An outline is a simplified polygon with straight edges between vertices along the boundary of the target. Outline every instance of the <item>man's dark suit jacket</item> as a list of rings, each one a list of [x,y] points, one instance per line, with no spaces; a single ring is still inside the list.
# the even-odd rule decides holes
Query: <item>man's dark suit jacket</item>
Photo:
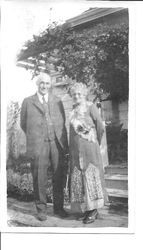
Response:
[[[45,139],[46,131],[47,127],[46,123],[46,119],[45,119],[43,106],[40,102],[38,97],[36,93],[35,95],[25,98],[22,104],[21,113],[21,127],[25,133],[26,134],[27,148],[27,158],[31,158],[39,156],[42,145]],[[68,148],[67,133],[65,125],[65,114],[62,102],[59,98],[54,95],[50,93],[49,96],[49,107],[51,119],[53,123],[54,128],[56,137],[57,139],[66,154],[68,152]]]

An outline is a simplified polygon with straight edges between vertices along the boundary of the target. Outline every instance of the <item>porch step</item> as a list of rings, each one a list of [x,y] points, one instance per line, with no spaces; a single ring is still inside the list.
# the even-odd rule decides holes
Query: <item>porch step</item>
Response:
[[[125,165],[110,165],[106,167],[105,167],[104,171],[105,169],[105,174],[118,174],[127,175],[128,173],[128,169],[127,165],[123,164]]]
[[[106,188],[115,189],[128,190],[128,176],[124,174],[105,174],[104,177],[105,178]]]
[[[124,190],[118,189],[107,188],[107,192],[109,196],[109,197],[124,198],[128,198],[128,190]]]
[[[121,199],[126,200],[128,199],[128,168],[127,163],[123,163],[123,164],[110,165],[104,168],[105,173],[104,175],[107,191],[110,199],[114,199],[121,200]]]

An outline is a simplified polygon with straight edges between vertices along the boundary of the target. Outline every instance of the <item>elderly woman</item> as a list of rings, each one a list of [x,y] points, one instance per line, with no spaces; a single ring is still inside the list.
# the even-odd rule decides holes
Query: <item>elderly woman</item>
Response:
[[[100,145],[102,136],[104,131],[104,127],[96,105],[86,100],[87,92],[86,86],[81,83],[75,83],[71,89],[71,94],[73,101],[73,109],[70,116],[70,138],[69,142],[70,146],[70,188],[71,210],[77,212],[82,212],[82,216],[77,218],[84,221],[82,222],[86,224],[94,222],[97,217],[98,212],[97,209],[103,207],[106,199],[107,198],[106,193],[104,186],[104,181],[102,161],[100,151]]]

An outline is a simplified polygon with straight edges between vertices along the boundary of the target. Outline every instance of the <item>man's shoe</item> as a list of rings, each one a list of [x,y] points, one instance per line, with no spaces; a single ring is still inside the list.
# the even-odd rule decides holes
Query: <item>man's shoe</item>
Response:
[[[63,209],[59,209],[61,210],[54,210],[54,214],[62,218],[64,218],[68,217],[68,213]]]
[[[37,219],[41,221],[43,221],[47,220],[47,218],[46,214],[42,213],[38,213],[37,215]]]

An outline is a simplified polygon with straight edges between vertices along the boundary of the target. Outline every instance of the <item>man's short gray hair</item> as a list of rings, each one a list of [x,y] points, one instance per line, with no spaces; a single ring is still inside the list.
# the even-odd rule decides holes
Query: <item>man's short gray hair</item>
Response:
[[[51,84],[51,76],[49,74],[42,72],[40,74],[35,77],[35,81],[38,86],[40,82],[50,82]]]

